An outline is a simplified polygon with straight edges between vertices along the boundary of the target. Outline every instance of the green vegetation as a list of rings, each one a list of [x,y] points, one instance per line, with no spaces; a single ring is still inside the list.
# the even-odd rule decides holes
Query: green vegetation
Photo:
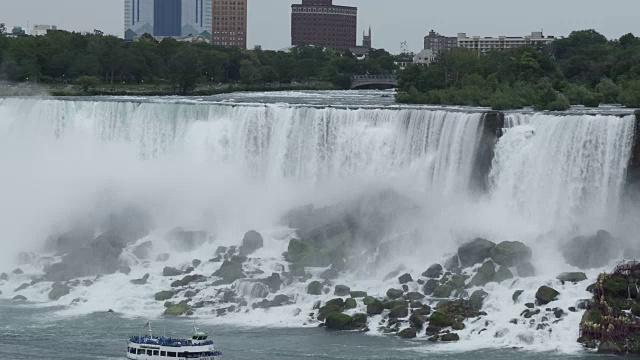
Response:
[[[267,51],[257,47],[252,50],[213,47],[209,44],[180,42],[170,38],[157,42],[152,36],[143,36],[137,42],[127,42],[114,36],[107,36],[99,31],[88,34],[60,31],[50,31],[44,36],[7,37],[0,25],[0,81],[31,83],[57,89],[59,95],[82,95],[78,90],[90,94],[143,92],[144,94],[163,95],[176,93],[201,95],[248,89],[266,90],[309,89],[341,89],[349,87],[351,75],[374,74],[384,75],[393,73],[396,67],[392,56],[384,50],[372,50],[368,59],[358,61],[354,55],[315,47],[296,47],[288,51]],[[95,77],[100,83],[86,82],[90,77]]]
[[[410,66],[400,74],[397,102],[405,103],[441,104],[490,107],[495,110],[505,110],[532,106],[539,110],[563,111],[574,105],[596,107],[603,103],[619,103],[628,107],[640,107],[640,39],[629,33],[618,40],[610,41],[594,30],[584,30],[571,33],[569,37],[559,39],[547,46],[518,48],[505,51],[494,51],[483,54],[467,49],[456,49],[442,54],[435,64],[428,66]]]

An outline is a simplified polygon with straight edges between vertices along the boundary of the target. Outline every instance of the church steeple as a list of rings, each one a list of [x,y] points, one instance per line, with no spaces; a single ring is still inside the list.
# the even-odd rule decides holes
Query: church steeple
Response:
[[[368,36],[366,32],[367,31],[363,31],[363,47],[370,49],[372,48],[372,31],[370,26],[368,30]]]

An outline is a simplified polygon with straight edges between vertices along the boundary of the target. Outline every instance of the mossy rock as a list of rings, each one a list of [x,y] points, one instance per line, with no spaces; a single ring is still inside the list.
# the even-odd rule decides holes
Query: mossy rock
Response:
[[[355,299],[360,298],[365,298],[368,296],[367,292],[361,291],[351,291],[350,293],[350,297]]]
[[[445,342],[455,342],[460,340],[460,338],[458,334],[454,333],[449,333],[445,334],[440,337],[440,341]]]
[[[363,300],[363,304],[366,305],[368,305],[376,301],[378,301],[377,299],[371,296],[366,296]]]
[[[351,316],[344,314],[340,312],[330,312],[326,317],[325,321],[325,325],[328,329],[337,330],[352,330],[352,322],[353,320]]]
[[[398,278],[399,283],[401,284],[405,284],[413,281],[412,276],[408,273],[406,273],[402,275]]]
[[[438,281],[439,280],[431,279],[427,281],[423,287],[423,293],[426,295],[432,295],[435,290],[440,284]]]
[[[490,250],[491,259],[497,264],[502,266],[511,267],[517,266],[519,264],[530,261],[532,256],[532,249],[522,243],[517,241],[510,242],[506,241],[498,244]]]
[[[367,315],[362,313],[357,313],[352,316],[352,327],[355,329],[359,329],[366,328],[367,324]]]
[[[173,290],[165,290],[167,291],[162,291],[157,293],[154,295],[154,299],[157,301],[165,301],[171,299],[174,295],[174,294]]]
[[[476,274],[471,280],[469,284],[471,286],[483,286],[492,281],[496,274],[495,268],[495,264],[491,261],[486,261],[478,270]]]
[[[380,301],[376,299],[372,299],[367,306],[367,313],[369,316],[374,315],[378,315],[382,313],[385,309],[385,308],[384,304]]]
[[[416,337],[417,335],[416,330],[413,328],[405,328],[397,333],[397,334],[400,338],[407,339],[411,339]]]
[[[441,285],[436,288],[433,293],[433,297],[440,298],[446,298],[450,297],[454,289],[451,286],[447,285]]]
[[[412,327],[416,329],[422,329],[423,326],[425,322],[425,316],[420,313],[419,311],[416,311],[411,314],[409,321]]]
[[[353,309],[357,307],[357,303],[355,299],[351,298],[349,298],[345,300],[344,307],[346,310],[351,309]]]
[[[409,315],[407,306],[405,305],[400,305],[396,306],[390,311],[389,316],[391,318],[396,318],[396,319],[400,318],[404,318],[408,316]]]
[[[395,289],[391,288],[393,289],[389,289],[386,293],[386,296],[391,299],[396,299],[401,298],[404,292],[402,291],[404,290]]]
[[[494,283],[495,282],[500,283],[506,280],[512,279],[514,277],[512,272],[505,266],[501,266],[496,272],[493,278]]]
[[[556,290],[547,286],[541,286],[536,293],[535,297],[538,305],[545,305],[555,300],[559,294],[560,293]]]
[[[429,325],[439,327],[448,327],[452,325],[453,325],[454,319],[450,316],[444,313],[438,311],[434,311],[430,316],[429,321]]]
[[[336,285],[334,291],[334,295],[337,296],[349,296],[351,292],[350,288],[344,285]]]
[[[469,299],[469,304],[474,310],[479,311],[481,310],[483,305],[484,301],[488,295],[489,294],[482,290],[476,290],[478,291],[474,291]]]
[[[425,299],[425,295],[422,294],[417,292],[410,292],[406,294],[405,293],[404,298],[410,301],[414,301],[423,299],[424,297]]]
[[[443,273],[443,267],[439,264],[432,264],[426,271],[422,273],[422,276],[435,279],[440,277]]]
[[[455,274],[457,275],[453,275],[446,285],[450,286],[454,289],[461,289],[465,287],[466,280],[468,279],[468,276],[460,274]]]
[[[189,307],[188,304],[184,304],[180,303],[182,304],[177,304],[171,305],[167,307],[164,313],[164,315],[171,316],[180,316],[185,314],[189,311]]]
[[[308,285],[307,290],[307,294],[312,295],[322,295],[322,293],[323,285],[318,281],[313,281]]]
[[[222,278],[222,284],[230,284],[239,279],[245,278],[243,271],[243,263],[247,258],[237,256],[233,256],[230,260],[225,260],[219,269],[213,273],[213,277],[214,276]]]
[[[344,306],[344,302],[341,302],[343,303],[328,301],[324,306],[320,307],[319,311],[318,316],[317,315],[318,320],[322,321],[331,313],[337,312],[339,313],[343,312],[345,308]],[[338,299],[341,300],[343,299]]]
[[[575,283],[587,280],[587,277],[585,273],[581,272],[566,272],[557,276],[556,279],[557,279],[564,282],[570,282]]]
[[[512,301],[513,299],[514,303],[517,303],[520,297],[524,292],[524,290],[517,290],[513,293],[512,297]]]

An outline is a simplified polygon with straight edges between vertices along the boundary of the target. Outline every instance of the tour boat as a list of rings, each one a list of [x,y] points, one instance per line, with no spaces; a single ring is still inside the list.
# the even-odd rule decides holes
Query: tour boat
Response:
[[[127,343],[127,359],[138,360],[153,360],[166,359],[187,360],[191,359],[210,360],[218,360],[222,359],[222,353],[215,350],[213,341],[208,339],[208,334],[199,331],[194,325],[194,331],[191,338],[187,339],[153,336],[149,323],[144,327],[148,329],[148,335],[132,336]]]

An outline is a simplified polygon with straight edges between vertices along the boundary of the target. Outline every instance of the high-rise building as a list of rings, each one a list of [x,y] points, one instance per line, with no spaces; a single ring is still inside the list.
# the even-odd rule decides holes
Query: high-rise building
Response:
[[[450,50],[458,47],[458,41],[457,37],[447,37],[433,31],[432,29],[424,39],[424,50],[431,50],[433,56],[438,57],[442,52]]]
[[[132,40],[146,33],[159,37],[182,37],[203,35],[206,39],[211,40],[211,0],[125,0],[125,40]]]
[[[218,46],[236,46],[245,49],[247,45],[247,0],[213,0],[212,23],[212,44]]]
[[[493,37],[482,37],[478,36],[468,37],[466,33],[459,33],[457,37],[457,43],[459,47],[475,50],[481,53],[496,50],[503,50],[525,46],[546,45],[555,41],[555,36],[544,36],[543,32],[532,32],[531,34],[523,37],[509,37],[505,36]]]
[[[302,4],[296,4],[292,5],[291,33],[292,41],[292,46],[307,45],[311,45],[329,48],[339,51],[345,51],[350,49],[356,47],[357,27],[357,7],[333,5],[333,0],[302,0]]]

